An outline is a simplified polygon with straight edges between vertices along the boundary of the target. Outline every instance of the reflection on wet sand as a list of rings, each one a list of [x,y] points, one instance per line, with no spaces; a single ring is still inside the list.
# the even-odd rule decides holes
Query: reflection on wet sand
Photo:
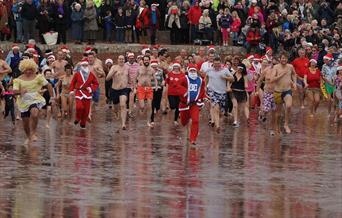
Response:
[[[229,126],[219,134],[214,133],[202,120],[198,147],[189,147],[186,141],[186,129],[175,129],[172,125],[171,116],[159,117],[161,125],[151,131],[145,128],[143,119],[129,122],[129,131],[115,133],[119,126],[117,122],[111,122],[111,113],[102,108],[96,112],[95,121],[87,130],[83,131],[61,121],[54,123],[49,130],[39,126],[40,140],[27,149],[21,147],[23,133],[19,126],[16,130],[10,129],[10,123],[2,122],[0,136],[2,143],[0,147],[0,217],[21,217],[25,218],[54,217],[170,217],[174,218],[189,217],[264,217],[288,218],[293,217],[342,217],[342,182],[341,129],[327,122],[322,113],[315,121],[308,119],[300,112],[295,113],[294,133],[280,138],[269,137],[264,126],[253,121],[250,128],[242,126],[238,129],[233,129]]]

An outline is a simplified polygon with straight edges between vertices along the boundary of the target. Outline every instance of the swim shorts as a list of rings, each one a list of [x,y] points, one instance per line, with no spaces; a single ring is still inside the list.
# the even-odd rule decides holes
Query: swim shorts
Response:
[[[152,87],[148,87],[138,86],[137,89],[137,96],[138,100],[152,100],[153,98],[153,89]]]
[[[275,91],[273,94],[274,98],[274,102],[277,104],[282,104],[284,102],[284,98],[288,95],[292,96],[292,90],[286,90],[288,91],[279,92]]]

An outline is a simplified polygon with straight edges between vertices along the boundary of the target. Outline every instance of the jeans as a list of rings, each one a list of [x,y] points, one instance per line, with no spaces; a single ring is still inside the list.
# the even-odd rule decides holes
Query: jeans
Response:
[[[18,42],[22,42],[24,38],[23,33],[23,22],[21,21],[16,21],[16,39]]]
[[[116,28],[116,42],[123,43],[125,39],[125,29],[123,28]]]
[[[24,37],[24,41],[27,42],[28,42],[29,39],[35,39],[35,35],[36,21],[34,20],[29,20],[23,19],[23,25]]]

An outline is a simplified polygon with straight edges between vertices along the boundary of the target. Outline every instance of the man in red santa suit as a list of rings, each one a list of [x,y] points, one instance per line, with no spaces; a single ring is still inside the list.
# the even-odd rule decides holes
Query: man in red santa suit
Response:
[[[191,144],[195,145],[198,134],[199,128],[199,116],[200,110],[203,105],[203,101],[206,96],[205,93],[205,81],[198,75],[196,66],[192,64],[189,64],[188,69],[188,75],[182,79],[179,85],[178,90],[179,90],[180,102],[179,107],[181,124],[184,126],[188,125],[191,118],[190,134],[189,139]]]
[[[92,93],[98,88],[99,84],[93,72],[90,72],[89,67],[89,63],[87,58],[83,58],[79,64],[79,70],[74,75],[70,85],[70,94],[75,94],[76,104],[76,118],[74,123],[76,126],[79,122],[82,129],[86,128],[86,123],[88,118],[91,104],[92,97]]]

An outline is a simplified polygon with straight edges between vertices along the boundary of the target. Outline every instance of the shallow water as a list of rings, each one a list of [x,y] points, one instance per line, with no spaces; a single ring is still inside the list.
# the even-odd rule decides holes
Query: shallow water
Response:
[[[25,218],[54,217],[173,217],[200,217],[270,217],[274,218],[307,217],[342,217],[342,128],[326,120],[326,112],[322,110],[316,119],[309,118],[300,111],[294,109],[292,123],[293,133],[280,138],[269,136],[264,125],[257,124],[255,112],[252,113],[252,127],[248,128],[244,125],[237,129],[232,129],[225,119],[224,124],[225,128],[219,135],[206,125],[207,119],[202,112],[199,140],[196,148],[190,147],[186,141],[186,129],[173,127],[171,114],[157,117],[157,125],[155,129],[149,130],[144,119],[138,117],[133,121],[129,121],[128,130],[117,133],[119,121],[112,121],[112,112],[101,106],[95,113],[93,122],[85,131],[61,121],[53,121],[50,129],[45,129],[43,119],[39,124],[39,139],[27,151],[21,146],[24,135],[20,125],[14,130],[9,120],[0,122],[0,217],[21,217]]]

